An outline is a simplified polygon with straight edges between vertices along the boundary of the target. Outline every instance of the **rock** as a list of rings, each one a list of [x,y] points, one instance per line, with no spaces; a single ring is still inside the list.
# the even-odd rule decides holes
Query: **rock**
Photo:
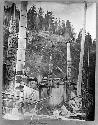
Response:
[[[65,115],[63,116],[68,117],[71,115],[71,112],[67,110],[67,108],[63,105],[61,108],[61,115]]]
[[[54,117],[59,118],[59,113],[61,113],[57,110],[56,109],[53,113]]]

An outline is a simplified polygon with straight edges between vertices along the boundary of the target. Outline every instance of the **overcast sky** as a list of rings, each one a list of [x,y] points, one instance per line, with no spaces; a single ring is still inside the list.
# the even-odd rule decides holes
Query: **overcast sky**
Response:
[[[45,13],[48,9],[48,11],[53,11],[54,16],[61,19],[62,20],[70,20],[71,23],[75,29],[75,32],[78,33],[83,26],[83,16],[84,8],[84,4],[68,4],[52,2],[29,2],[28,5],[28,9],[34,4],[35,4],[37,8],[42,7]],[[86,31],[90,33],[91,34],[93,39],[97,38],[96,37],[96,3],[90,4],[92,3],[88,4],[87,10],[86,21]]]

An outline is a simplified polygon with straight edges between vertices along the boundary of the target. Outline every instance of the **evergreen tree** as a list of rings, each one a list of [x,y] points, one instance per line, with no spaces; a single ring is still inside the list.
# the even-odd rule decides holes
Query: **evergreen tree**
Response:
[[[29,10],[27,14],[27,26],[28,30],[36,30],[36,16],[37,18],[36,6],[34,4]]]
[[[57,17],[54,21],[54,33],[57,34],[58,26]]]
[[[38,26],[39,24],[39,29],[41,29],[42,31],[43,27],[43,19],[44,21],[43,17],[43,13],[44,13],[42,8],[40,6],[38,14],[39,19],[39,23]]]
[[[65,22],[66,21],[62,20],[62,35],[66,34],[65,33]]]
[[[64,32],[64,37],[66,37],[66,40],[70,40],[74,42],[75,38],[75,33],[70,21],[68,19],[66,22],[65,32],[64,30],[65,34]]]
[[[53,23],[54,18],[53,15],[52,11],[47,11],[46,15],[45,13],[45,18],[46,30],[48,30],[52,31]]]
[[[59,17],[58,24],[58,35],[62,35],[62,32],[61,21]]]

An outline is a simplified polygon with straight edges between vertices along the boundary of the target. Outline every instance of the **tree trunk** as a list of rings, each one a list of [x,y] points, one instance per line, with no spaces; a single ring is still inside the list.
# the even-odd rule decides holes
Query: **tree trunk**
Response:
[[[84,20],[82,33],[81,46],[80,58],[79,69],[78,81],[77,86],[77,95],[80,96],[81,94],[81,89],[82,77],[82,73],[83,63],[84,49],[85,37],[85,33],[86,19],[86,12],[87,8],[87,4],[85,1],[84,12]]]

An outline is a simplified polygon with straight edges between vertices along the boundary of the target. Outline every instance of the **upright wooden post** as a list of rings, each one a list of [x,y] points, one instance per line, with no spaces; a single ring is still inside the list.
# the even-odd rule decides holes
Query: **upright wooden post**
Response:
[[[26,43],[26,35],[27,21],[27,2],[25,1],[21,1],[21,5],[20,16],[19,29],[18,44],[17,55],[16,70],[16,76],[15,80],[16,78],[15,87],[19,86],[22,81],[22,78],[24,74],[23,70],[25,65],[25,57]]]
[[[85,1],[84,10],[84,17],[83,28],[82,33],[81,46],[80,58],[79,67],[79,72],[77,86],[77,96],[81,96],[81,88],[82,78],[82,74],[83,62],[84,50],[85,36],[85,31],[86,27],[85,29],[86,25],[86,12],[87,8],[87,4]]]
[[[19,103],[21,99],[20,94],[21,91],[16,89],[18,87],[22,84],[23,87],[24,85],[24,81],[25,83],[24,79],[25,75],[24,73],[25,59],[26,42],[26,37],[27,21],[27,2],[25,1],[21,1],[20,16],[19,27],[18,42],[17,56],[16,65],[16,69],[15,82],[14,91],[16,96],[14,97],[18,99],[19,100],[14,103],[16,103],[13,108],[12,113],[13,115],[14,113],[16,114],[20,113],[18,111],[18,103]],[[24,95],[22,91],[21,95],[22,93],[22,99]]]
[[[15,60],[16,53],[15,55],[16,50],[15,45],[17,36],[16,35],[16,20],[15,13],[16,7],[14,3],[14,13],[12,17],[11,15],[11,18],[9,28],[9,34],[10,32],[8,39],[8,43],[7,58],[7,62],[8,74],[10,74],[10,78],[12,82],[14,79],[14,75],[15,61],[12,60],[14,59]],[[14,86],[14,83],[13,84]],[[12,87],[12,84],[11,85]]]
[[[71,79],[71,54],[70,50],[71,38],[70,33],[71,35],[71,29],[70,31],[71,27],[69,20],[67,20],[66,25],[65,39],[67,46],[67,77],[66,90],[67,101],[69,102],[69,101],[71,97],[71,85],[70,87]]]
[[[67,88],[67,101],[70,100],[71,94],[70,86],[71,78],[71,59],[70,46],[70,41],[68,41],[67,44],[67,83],[66,88],[67,86],[66,90]]]

